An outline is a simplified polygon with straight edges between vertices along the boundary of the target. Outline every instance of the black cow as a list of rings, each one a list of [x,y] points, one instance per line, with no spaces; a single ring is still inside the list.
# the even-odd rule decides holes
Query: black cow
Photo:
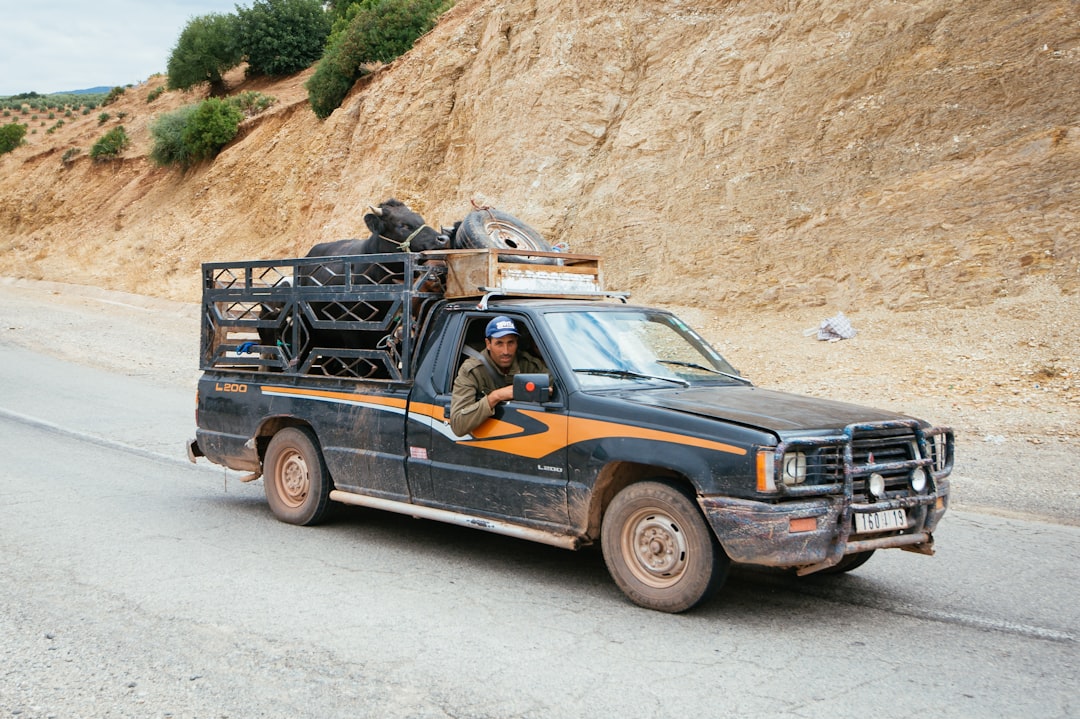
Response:
[[[364,240],[348,239],[319,243],[310,249],[306,257],[333,257],[422,251],[448,248],[450,239],[427,225],[421,216],[396,199],[391,198],[366,213],[363,220],[373,234]],[[302,267],[300,279],[301,285],[335,286],[344,284],[347,274],[352,273],[353,283],[376,284],[398,282],[405,278],[394,277],[391,269],[376,263],[367,265],[335,260],[328,262]],[[385,341],[385,333],[361,331],[343,331],[302,327],[302,335],[306,335],[305,346],[356,349],[374,349]],[[377,320],[386,315],[392,303],[366,302],[345,308],[341,303],[312,303],[311,310],[322,320]],[[350,373],[344,367],[332,361],[321,370],[331,374]],[[294,361],[302,363],[308,353],[302,350]],[[383,373],[376,367],[374,377]]]
[[[448,248],[449,238],[427,225],[421,216],[396,199],[391,198],[377,207],[370,207],[371,212],[364,216],[364,221],[373,234],[365,240],[349,239],[320,243],[312,247],[306,257],[316,257],[371,254],[398,252],[418,252]]]

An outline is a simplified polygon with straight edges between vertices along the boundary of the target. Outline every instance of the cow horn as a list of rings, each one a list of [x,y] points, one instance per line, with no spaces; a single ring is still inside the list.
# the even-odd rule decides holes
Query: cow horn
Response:
[[[370,211],[374,214],[381,217],[384,211],[381,207],[369,206]]]

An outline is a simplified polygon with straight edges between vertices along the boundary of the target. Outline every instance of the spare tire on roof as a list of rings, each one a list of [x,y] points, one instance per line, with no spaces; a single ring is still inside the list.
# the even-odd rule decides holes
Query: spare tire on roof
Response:
[[[550,252],[554,249],[539,233],[529,226],[511,215],[495,209],[481,209],[469,213],[460,224],[455,234],[455,247],[462,249],[480,249],[521,250]],[[500,261],[536,264],[558,264],[558,258],[509,255],[500,255]]]

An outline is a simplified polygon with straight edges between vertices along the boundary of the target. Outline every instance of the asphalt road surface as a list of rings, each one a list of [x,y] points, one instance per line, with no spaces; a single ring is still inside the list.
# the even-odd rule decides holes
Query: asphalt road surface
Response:
[[[607,575],[598,551],[569,552],[477,531],[346,507],[326,526],[302,529],[273,520],[258,482],[241,484],[239,474],[185,460],[182,443],[193,434],[194,397],[185,389],[64,362],[0,342],[0,717],[399,717],[436,718],[685,717],[876,718],[1080,717],[1080,572],[1080,527],[951,511],[937,534],[938,556],[930,558],[890,549],[848,576],[798,578],[776,571],[737,568],[719,596],[694,612],[673,616],[641,609],[627,602]]]

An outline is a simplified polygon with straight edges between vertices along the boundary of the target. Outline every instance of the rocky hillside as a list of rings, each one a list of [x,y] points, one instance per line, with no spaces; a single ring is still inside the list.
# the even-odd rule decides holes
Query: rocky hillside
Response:
[[[130,89],[109,111],[128,113],[122,122],[135,143],[118,162],[93,163],[87,150],[116,120],[99,127],[95,112],[49,134],[32,126],[27,145],[0,158],[0,275],[82,283],[189,301],[196,299],[200,261],[297,255],[316,242],[363,234],[362,209],[391,195],[410,203],[434,225],[462,218],[473,199],[510,212],[573,250],[604,255],[608,281],[642,301],[666,300],[721,312],[725,306],[919,309],[981,306],[1002,295],[1020,296],[1034,279],[1068,295],[1080,290],[1080,16],[1072,0],[718,2],[698,0],[462,0],[412,52],[358,84],[339,111],[320,123],[306,103],[305,73],[276,82],[244,83],[241,72],[229,78],[235,89],[256,89],[279,99],[271,110],[245,122],[240,135],[216,160],[185,172],[151,165],[148,125],[160,113],[200,99],[200,93],[167,93],[148,104],[147,96],[164,78]],[[61,160],[71,147],[83,150],[72,163]]]

